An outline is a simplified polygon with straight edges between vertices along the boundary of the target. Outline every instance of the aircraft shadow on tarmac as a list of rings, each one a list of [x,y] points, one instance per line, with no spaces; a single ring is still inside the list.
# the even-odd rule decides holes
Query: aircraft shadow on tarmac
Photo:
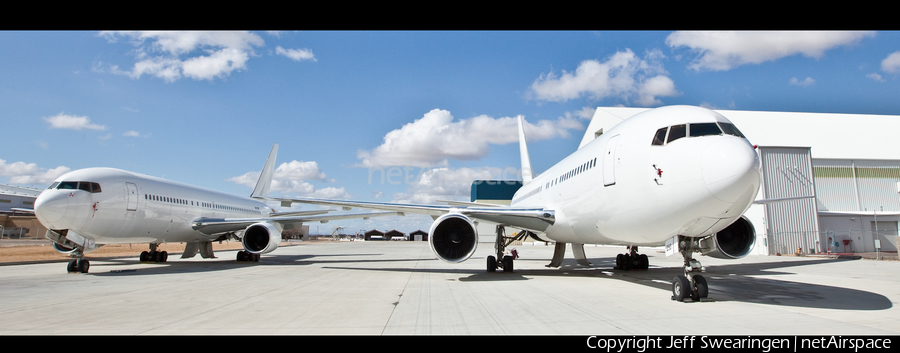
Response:
[[[710,282],[709,297],[699,302],[743,302],[774,305],[843,310],[884,310],[892,307],[892,301],[883,295],[865,290],[768,278],[752,277],[763,275],[790,275],[794,273],[778,270],[796,266],[802,266],[853,260],[829,259],[816,260],[735,264],[710,266],[703,274]],[[578,265],[571,259],[565,260],[560,268],[534,269],[532,265],[525,269],[516,269],[511,273],[498,272],[489,274],[484,270],[460,269],[441,269],[425,270],[421,269],[329,267],[333,269],[375,271],[407,271],[443,273],[457,273],[465,276],[458,279],[462,282],[483,281],[507,281],[528,280],[532,277],[592,277],[600,279],[625,281],[671,292],[671,279],[682,272],[681,267],[655,267],[651,265],[650,269],[626,271],[612,269],[616,258],[592,258],[590,267]],[[517,264],[521,261],[539,261],[545,263],[550,261],[545,259],[535,260],[518,259]],[[474,256],[470,261],[479,261]]]
[[[96,259],[97,265],[90,274],[96,276],[149,275],[157,274],[210,272],[231,270],[236,267],[278,265],[305,266],[316,264],[327,264],[322,268],[345,270],[456,273],[461,275],[459,282],[489,281],[510,281],[529,280],[535,277],[591,277],[606,280],[620,280],[671,292],[671,278],[682,273],[681,267],[656,267],[651,265],[650,269],[626,271],[613,269],[615,258],[590,258],[591,267],[577,265],[573,259],[566,259],[560,268],[537,269],[535,265],[521,266],[511,273],[498,272],[494,273],[466,268],[452,269],[390,268],[360,268],[339,265],[364,262],[368,264],[382,262],[386,263],[431,261],[418,258],[410,259],[393,259],[363,260],[347,258],[362,256],[370,257],[382,254],[355,254],[321,255],[310,254],[306,255],[267,255],[259,262],[213,261],[173,261],[135,269],[135,259],[127,258]],[[721,302],[732,301],[776,305],[843,310],[884,310],[892,307],[892,301],[883,295],[865,290],[768,278],[753,276],[793,275],[785,269],[795,266],[801,266],[856,260],[828,259],[814,260],[732,264],[709,266],[703,274],[710,282],[709,297],[700,302]],[[516,263],[531,262],[548,263],[548,259],[519,259]],[[223,252],[219,258],[230,258],[230,252]],[[470,261],[479,261],[476,256]]]

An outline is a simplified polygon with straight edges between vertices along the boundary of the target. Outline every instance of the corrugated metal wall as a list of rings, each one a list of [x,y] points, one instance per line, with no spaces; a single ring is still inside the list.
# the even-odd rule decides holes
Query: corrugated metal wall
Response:
[[[817,253],[823,251],[824,244],[819,235],[816,201],[814,198],[766,203],[766,229],[769,255],[793,253],[800,247],[805,253]],[[760,147],[759,150],[763,172],[763,195],[765,199],[771,199],[815,195],[816,186],[814,181],[810,148],[796,147]]]

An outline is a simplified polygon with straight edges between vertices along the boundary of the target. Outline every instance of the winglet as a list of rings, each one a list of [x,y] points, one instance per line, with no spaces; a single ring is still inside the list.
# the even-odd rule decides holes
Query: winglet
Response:
[[[524,117],[520,115],[518,118],[518,127],[520,150],[521,164],[523,181],[523,185],[529,183],[533,178],[533,174],[526,142],[524,128]]]
[[[272,177],[274,173],[274,166],[278,149],[278,145],[276,142],[273,146],[262,170],[256,185],[251,195],[252,198],[263,197],[267,197],[270,189]]]

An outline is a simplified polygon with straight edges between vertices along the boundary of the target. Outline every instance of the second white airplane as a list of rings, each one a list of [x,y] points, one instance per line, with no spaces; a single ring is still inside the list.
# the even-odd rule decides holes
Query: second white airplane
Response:
[[[435,218],[429,233],[429,241],[436,256],[448,262],[463,262],[475,252],[478,241],[475,219],[524,230],[514,237],[506,237],[498,225],[495,244],[496,256],[487,257],[487,270],[492,272],[499,268],[512,272],[514,258],[505,254],[505,247],[515,240],[528,236],[558,244],[553,263],[558,266],[566,243],[571,243],[580,262],[584,261],[583,244],[627,245],[629,252],[617,256],[617,269],[647,269],[647,256],[638,253],[638,246],[661,246],[673,240],[684,259],[684,274],[672,279],[672,299],[681,301],[686,298],[698,299],[708,297],[708,286],[704,276],[697,274],[704,269],[691,255],[695,252],[722,258],[739,258],[748,254],[755,243],[755,232],[751,223],[742,216],[754,201],[760,186],[761,177],[759,159],[754,147],[732,123],[722,115],[704,108],[688,106],[673,106],[653,109],[626,119],[536,177],[532,174],[522,120],[519,121],[519,130],[523,183],[507,207],[454,202],[449,205],[419,205],[315,199],[291,199],[259,197],[265,199],[335,206],[430,214]]]
[[[148,243],[151,249],[140,254],[140,261],[166,262],[168,253],[156,250],[159,244],[185,242],[186,246],[182,258],[194,257],[199,252],[203,258],[214,258],[212,242],[232,239],[241,241],[245,249],[237,254],[237,261],[259,261],[261,255],[275,250],[281,241],[283,229],[297,227],[305,222],[326,222],[330,220],[357,218],[394,214],[390,212],[382,213],[322,215],[331,210],[277,213],[264,203],[256,199],[233,195],[141,174],[110,168],[88,168],[70,172],[58,178],[36,198],[34,206],[35,215],[48,230],[46,237],[52,241],[56,249],[74,258],[68,265],[69,272],[88,272],[90,262],[83,259],[84,254],[105,244]],[[257,198],[268,196],[278,147],[276,143],[271,150],[252,195]]]

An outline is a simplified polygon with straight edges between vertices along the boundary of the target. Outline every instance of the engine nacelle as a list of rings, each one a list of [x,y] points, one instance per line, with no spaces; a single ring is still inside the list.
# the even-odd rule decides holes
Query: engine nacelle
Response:
[[[461,214],[448,213],[435,220],[430,230],[428,238],[430,246],[435,254],[442,260],[453,263],[458,263],[466,260],[473,255],[477,247],[478,241],[477,229],[471,219]]]
[[[756,236],[755,230],[752,224],[749,220],[742,216],[733,223],[721,231],[703,239],[700,242],[701,253],[715,258],[732,259],[739,259],[749,254],[755,244]]]
[[[270,223],[256,223],[247,227],[243,233],[242,242],[245,250],[254,254],[264,254],[276,250],[282,239],[281,231],[274,225]]]

